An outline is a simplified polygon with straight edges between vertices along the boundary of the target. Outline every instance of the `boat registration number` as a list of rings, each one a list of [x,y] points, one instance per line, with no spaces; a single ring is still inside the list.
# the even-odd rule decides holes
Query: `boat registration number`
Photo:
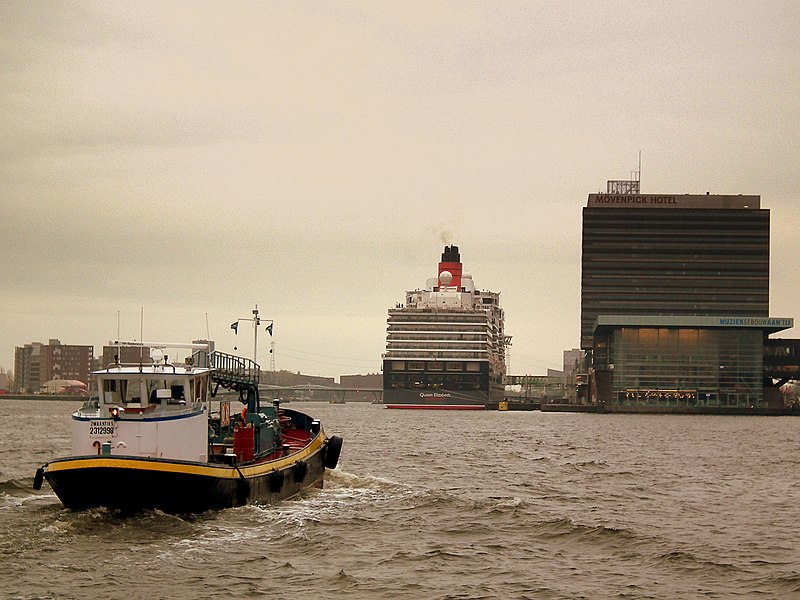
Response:
[[[89,424],[89,437],[107,437],[115,435],[115,424],[113,420],[109,419],[110,420],[92,420]]]

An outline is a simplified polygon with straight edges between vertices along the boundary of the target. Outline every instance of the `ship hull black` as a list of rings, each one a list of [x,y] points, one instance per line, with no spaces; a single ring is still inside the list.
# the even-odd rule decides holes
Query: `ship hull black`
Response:
[[[310,445],[308,449],[278,460],[236,466],[160,459],[117,456],[74,457],[56,460],[45,466],[43,476],[66,508],[76,510],[103,507],[127,512],[154,509],[173,514],[196,513],[239,506],[250,503],[265,504],[287,499],[312,486],[322,487],[326,464],[336,466],[331,456],[326,459],[331,442],[339,438],[333,438]],[[338,446],[335,451],[338,460]]]
[[[389,408],[402,408],[435,409],[445,410],[449,409],[476,410],[485,409],[490,400],[488,393],[477,391],[450,391],[438,389],[434,390],[408,390],[386,389],[384,393],[384,405]]]
[[[462,361],[416,361],[422,368],[418,370],[408,369],[407,365],[414,361],[398,361],[387,358],[384,362],[384,379],[383,402],[387,408],[413,408],[478,410],[487,408],[504,399],[504,387],[495,382],[496,374],[492,371],[488,362],[475,362],[467,365]],[[438,369],[431,368],[434,364],[439,365]]]

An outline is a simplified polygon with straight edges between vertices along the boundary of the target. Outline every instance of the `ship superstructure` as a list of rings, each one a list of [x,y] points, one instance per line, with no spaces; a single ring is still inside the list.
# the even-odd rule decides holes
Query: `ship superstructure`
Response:
[[[425,289],[406,292],[405,302],[388,310],[386,353],[383,361],[384,383],[384,403],[391,408],[469,408],[482,409],[503,400],[503,379],[506,371],[505,348],[511,342],[504,332],[504,314],[500,304],[500,293],[476,289],[471,275],[463,271],[458,246],[446,246],[439,262],[437,277],[428,279]]]

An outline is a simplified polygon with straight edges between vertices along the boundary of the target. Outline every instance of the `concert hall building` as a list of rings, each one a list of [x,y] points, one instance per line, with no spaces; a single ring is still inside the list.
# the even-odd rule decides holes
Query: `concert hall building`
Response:
[[[768,335],[793,327],[793,318],[769,317],[770,210],[761,208],[760,195],[639,194],[637,182],[609,182],[608,193],[590,194],[583,212],[582,245],[581,347],[588,355],[588,400],[612,410],[672,411],[677,409],[725,411],[783,406],[778,386],[765,368],[771,354],[788,355],[776,361],[796,365],[800,356],[799,340],[769,340]],[[618,183],[635,184],[632,194],[630,185],[620,193]]]

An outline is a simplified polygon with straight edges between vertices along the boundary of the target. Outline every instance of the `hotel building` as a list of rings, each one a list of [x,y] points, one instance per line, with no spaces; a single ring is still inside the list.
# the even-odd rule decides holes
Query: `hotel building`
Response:
[[[793,319],[769,317],[770,211],[762,208],[759,195],[719,195],[639,194],[638,181],[630,193],[619,193],[611,181],[607,193],[590,194],[583,212],[581,318],[581,346],[589,358],[589,400],[609,407],[651,410],[682,408],[742,408],[776,406],[780,401],[777,385],[765,373],[765,356],[774,345],[768,335],[793,327]],[[798,352],[796,341],[788,340],[790,353]]]

